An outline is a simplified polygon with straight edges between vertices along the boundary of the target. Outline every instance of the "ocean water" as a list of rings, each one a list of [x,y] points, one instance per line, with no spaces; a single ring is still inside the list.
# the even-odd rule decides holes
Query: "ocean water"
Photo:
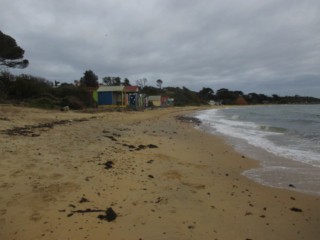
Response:
[[[320,195],[320,105],[270,105],[265,106],[232,107],[228,108],[214,109],[198,112],[195,116],[202,121],[201,129],[214,134],[220,134],[226,137],[228,142],[239,152],[260,161],[261,168],[251,169],[242,174],[262,184],[282,188],[289,188],[293,190]]]

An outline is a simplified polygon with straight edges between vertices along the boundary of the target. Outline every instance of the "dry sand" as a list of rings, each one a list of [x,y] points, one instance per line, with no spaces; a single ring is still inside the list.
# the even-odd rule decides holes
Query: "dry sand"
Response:
[[[306,195],[301,193],[262,186],[242,176],[241,172],[257,165],[257,162],[235,152],[220,139],[195,129],[191,123],[178,120],[174,117],[196,109],[190,108],[175,108],[155,110],[147,110],[143,112],[119,112],[85,113],[49,111],[0,105],[0,240],[73,239],[115,240],[179,239],[253,239],[320,239],[320,205],[319,196]],[[23,128],[27,125],[34,127]]]

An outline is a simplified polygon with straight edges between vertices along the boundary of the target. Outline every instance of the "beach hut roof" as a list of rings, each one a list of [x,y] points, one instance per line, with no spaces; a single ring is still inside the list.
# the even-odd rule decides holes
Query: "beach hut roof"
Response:
[[[125,89],[126,92],[139,92],[139,87],[137,86],[126,86]]]
[[[97,91],[98,92],[120,92],[124,91],[124,87],[122,86],[100,86]]]

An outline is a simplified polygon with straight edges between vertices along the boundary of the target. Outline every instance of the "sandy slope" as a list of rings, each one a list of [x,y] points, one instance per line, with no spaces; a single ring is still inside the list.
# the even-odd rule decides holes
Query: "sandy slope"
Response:
[[[243,170],[256,166],[256,162],[238,154],[224,144],[223,140],[194,129],[192,124],[177,120],[175,116],[194,110],[190,108],[176,108],[137,112],[105,112],[93,114],[84,113],[49,111],[0,105],[0,240],[74,239],[231,239],[318,239],[320,235],[320,206],[319,197],[306,195],[290,191],[264,187],[241,176]],[[105,219],[108,208],[113,210],[117,216],[115,220],[109,222]],[[11,129],[27,125],[34,126],[29,128]]]

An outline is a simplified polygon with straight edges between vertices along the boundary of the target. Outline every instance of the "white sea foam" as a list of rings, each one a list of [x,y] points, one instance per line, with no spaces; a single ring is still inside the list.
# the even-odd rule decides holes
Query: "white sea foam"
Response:
[[[219,109],[215,109],[213,110],[205,111],[198,114],[197,116],[207,128],[213,133],[219,133],[228,136],[244,140],[249,144],[256,147],[261,148],[269,152],[278,156],[283,157],[320,167],[320,158],[319,153],[313,151],[309,148],[302,146],[311,144],[303,139],[294,139],[294,142],[289,136],[285,136],[284,130],[280,128],[269,126],[265,126],[258,123],[247,121],[241,121],[239,115],[233,115],[229,118],[227,118],[221,114]],[[272,139],[279,140],[277,141],[272,141]],[[279,139],[283,139],[280,143]]]
[[[216,109],[199,112],[196,116],[202,121],[203,130],[216,134],[221,134],[228,137],[237,150],[246,154],[250,152],[254,158],[261,161],[261,168],[247,171],[243,174],[260,183],[276,187],[287,188],[289,183],[293,183],[297,186],[296,190],[309,193],[320,194],[320,149],[319,145],[320,141],[320,107],[316,106],[312,107],[308,106],[280,106],[278,107],[257,107],[221,109]]]

